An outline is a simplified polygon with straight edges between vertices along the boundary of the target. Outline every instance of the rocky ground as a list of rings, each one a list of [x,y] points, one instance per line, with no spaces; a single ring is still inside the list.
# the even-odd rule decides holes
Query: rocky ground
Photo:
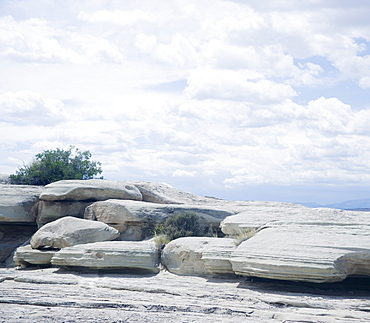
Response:
[[[70,271],[54,268],[18,270],[7,268],[0,268],[0,322],[15,322],[19,323],[42,322],[213,322],[370,322],[370,281],[348,282],[337,284],[300,284],[263,280],[247,280],[243,278],[206,278],[190,276],[178,276],[162,270],[158,275],[138,275],[126,273],[107,273]]]

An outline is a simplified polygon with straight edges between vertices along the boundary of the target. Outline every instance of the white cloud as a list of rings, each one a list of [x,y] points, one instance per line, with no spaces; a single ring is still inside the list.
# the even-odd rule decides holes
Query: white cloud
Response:
[[[189,171],[178,169],[177,169],[173,172],[172,177],[193,177],[195,176],[197,172],[195,171]]]
[[[20,91],[18,92],[10,92],[0,95],[0,120],[11,123],[27,125],[25,124],[46,125],[54,125],[63,121],[66,117],[66,113],[63,102],[57,99],[45,98],[40,94],[30,91]]]
[[[103,23],[116,25],[120,26],[131,25],[142,22],[156,22],[156,16],[149,12],[144,11],[139,9],[129,10],[116,10],[110,11],[105,9],[103,10],[99,10],[95,12],[91,13],[86,12],[82,11],[77,15],[78,19],[92,23]]]
[[[118,63],[123,60],[123,56],[118,47],[107,40],[87,35],[77,33],[52,27],[51,23],[45,20],[31,18],[23,21],[18,21],[11,16],[5,16],[0,18],[0,57],[27,63],[66,63],[70,62],[75,63],[111,62]]]
[[[63,6],[56,1],[41,2],[37,11],[21,0],[9,1],[0,18],[0,66],[3,71],[0,84],[0,157],[7,162],[0,173],[16,166],[17,161],[30,159],[40,150],[74,145],[92,151],[94,157],[102,162],[107,177],[114,179],[134,179],[167,181],[177,188],[177,184],[202,182],[202,186],[190,185],[192,189],[215,189],[234,188],[240,192],[249,184],[268,185],[287,185],[325,183],[367,185],[370,153],[370,109],[366,105],[370,83],[370,32],[367,6],[342,3],[335,5],[322,1],[308,1],[292,5],[291,1],[208,1],[172,1],[170,7],[165,1],[157,0],[147,2],[103,1],[68,1]]]
[[[252,72],[242,70],[238,71],[224,70],[216,70],[208,68],[200,68],[192,72],[188,79],[188,86],[186,91],[191,97],[199,99],[223,99],[249,102],[262,104],[267,103],[279,102],[296,96],[296,92],[288,85],[276,83],[265,79],[254,79],[256,75]]]
[[[172,38],[170,43],[166,44],[160,43],[155,35],[148,35],[141,33],[137,35],[136,46],[143,52],[149,55],[154,58],[168,63],[182,65],[193,63],[196,61],[197,55],[196,51],[197,43],[193,38],[193,40],[185,37],[181,33],[176,33]]]

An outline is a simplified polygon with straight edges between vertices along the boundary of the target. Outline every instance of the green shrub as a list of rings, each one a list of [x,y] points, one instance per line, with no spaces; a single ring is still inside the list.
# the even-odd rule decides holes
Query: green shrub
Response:
[[[88,150],[83,152],[71,145],[68,150],[59,149],[51,150],[46,150],[36,155],[34,160],[30,165],[26,165],[18,170],[17,170],[15,175],[10,175],[11,183],[15,184],[36,185],[45,185],[59,180],[76,179],[82,180],[94,178],[95,175],[102,173],[100,162],[90,161],[91,154]]]
[[[177,239],[181,237],[196,236],[205,236],[208,232],[204,220],[193,212],[184,212],[170,217],[162,224],[156,226],[154,232],[157,236],[162,234],[167,236],[169,240]]]

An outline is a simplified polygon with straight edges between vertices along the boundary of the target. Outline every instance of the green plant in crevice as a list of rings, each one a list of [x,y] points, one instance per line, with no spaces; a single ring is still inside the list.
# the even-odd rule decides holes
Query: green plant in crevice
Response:
[[[244,241],[245,241],[253,237],[257,232],[258,231],[254,228],[247,228],[245,229],[240,229],[238,234],[236,235],[235,240],[235,245],[238,246]]]

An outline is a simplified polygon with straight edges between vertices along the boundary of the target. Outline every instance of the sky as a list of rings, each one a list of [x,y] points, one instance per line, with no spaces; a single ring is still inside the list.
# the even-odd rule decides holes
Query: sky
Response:
[[[370,4],[368,0],[185,0],[134,0],[0,0],[0,174],[13,174],[20,167],[31,162],[36,154],[48,149],[67,149],[71,145],[92,152],[92,160],[101,161],[104,178],[111,180],[139,180],[166,183],[174,187],[200,195],[237,200],[332,203],[353,199],[369,198],[370,188],[370,19]]]

